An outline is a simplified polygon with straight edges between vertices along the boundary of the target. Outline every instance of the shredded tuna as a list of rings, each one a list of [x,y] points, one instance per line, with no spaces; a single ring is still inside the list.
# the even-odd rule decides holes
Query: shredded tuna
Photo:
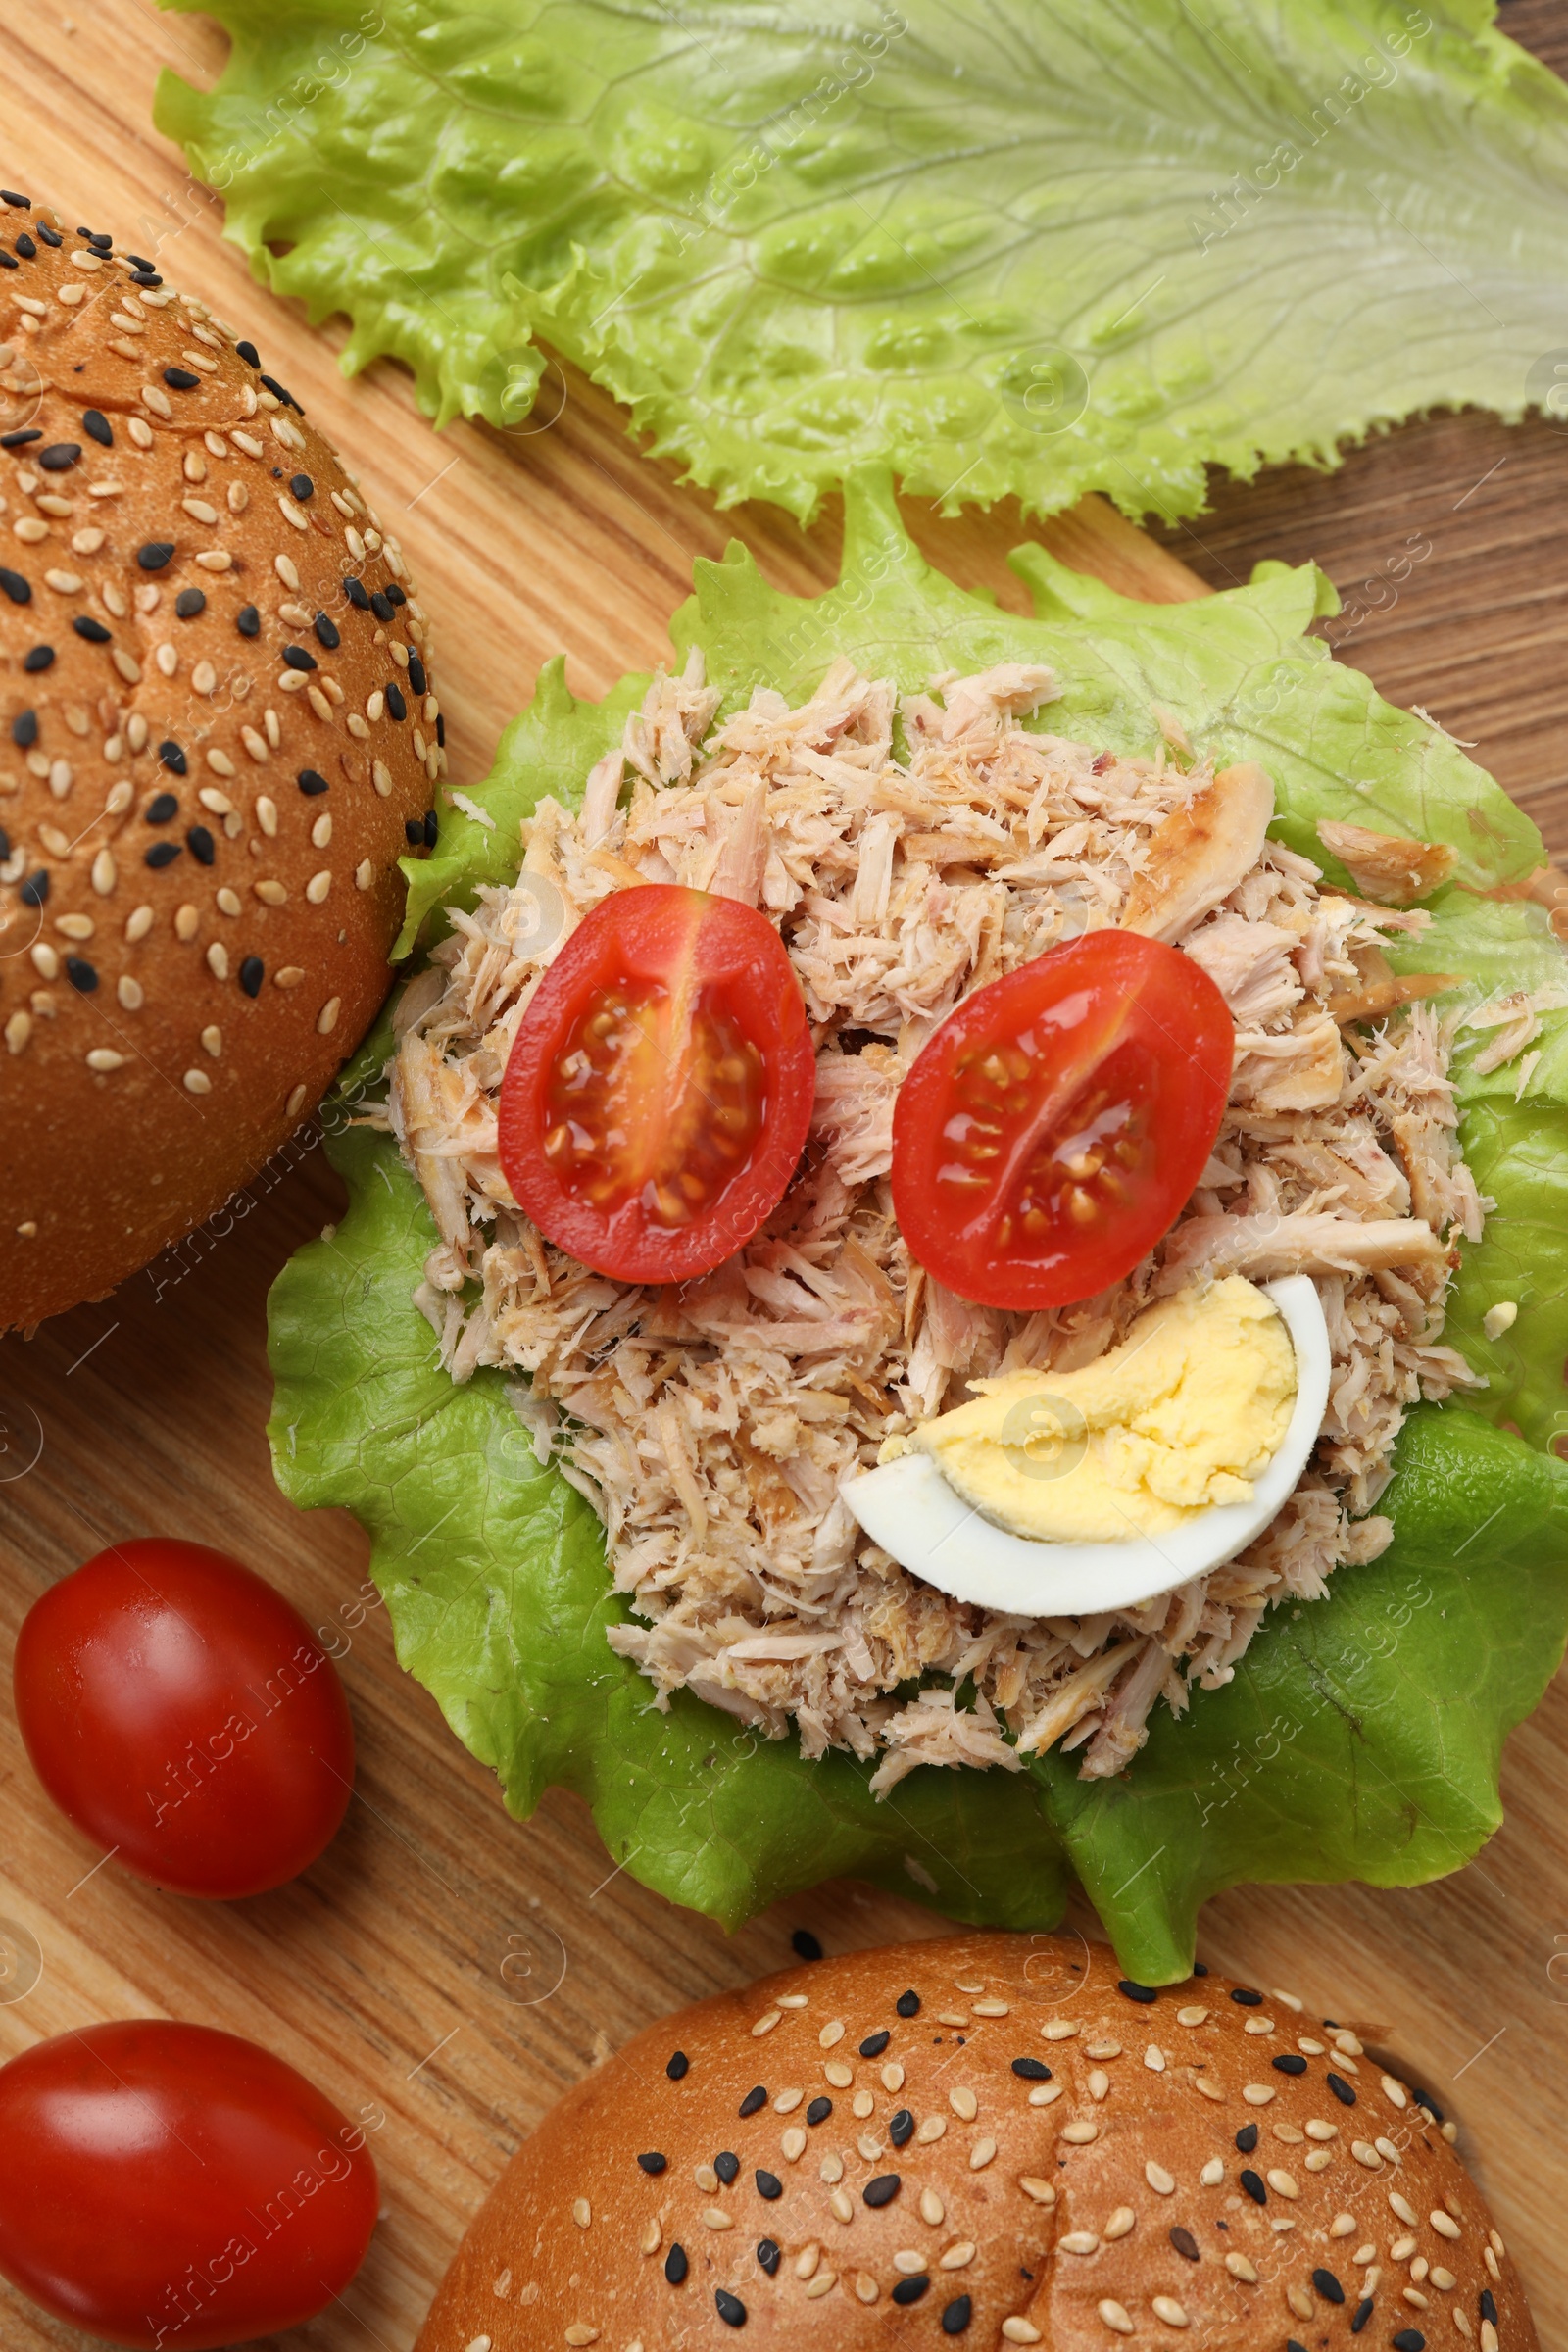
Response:
[[[1441,1332],[1456,1239],[1478,1240],[1488,1203],[1459,1154],[1448,1066],[1455,1025],[1393,976],[1381,945],[1428,919],[1321,889],[1318,867],[1263,835],[1257,776],[1174,763],[1169,729],[1153,759],[1125,759],[1023,724],[1054,692],[1049,672],[1013,664],[903,697],[840,660],[801,709],[765,689],[724,723],[696,655],[680,678],[662,677],[587,783],[580,815],[548,799],[524,825],[518,885],[484,889],[401,1000],[385,1120],[425,1192],[440,1236],[416,1297],[454,1380],[499,1365],[540,1459],[553,1459],[603,1516],[612,1582],[632,1612],[609,1639],[648,1676],[661,1705],[685,1687],[772,1738],[797,1736],[808,1757],[838,1746],[873,1762],[879,1793],[920,1764],[1021,1769],[1021,1758],[1061,1741],[1087,1778],[1122,1772],[1146,1739],[1150,1710],[1226,1682],[1271,1605],[1320,1598],[1337,1567],[1377,1556],[1392,1531],[1375,1509],[1407,1408],[1478,1383]],[[1325,1304],[1335,1370],[1323,1437],[1297,1493],[1248,1554],[1140,1608],[1084,1619],[1017,1619],[960,1604],[911,1576],[862,1535],[840,1491],[889,1438],[962,1397],[967,1381],[1021,1367],[1073,1369],[1114,1345],[1149,1299],[1197,1275],[1310,1273]],[[808,1152],[780,1208],[745,1249],[685,1290],[634,1289],[593,1273],[542,1239],[513,1201],[497,1157],[496,1098],[516,1025],[559,941],[541,947],[541,898],[559,895],[562,939],[607,894],[650,880],[675,880],[758,905],[780,929],[818,1036],[816,1098]],[[1064,939],[1120,921],[1130,902],[1212,975],[1238,1024],[1232,1102],[1200,1185],[1166,1242],[1110,1294],[1029,1316],[970,1305],[913,1264],[895,1224],[888,1180],[895,1095],[915,1054],[963,995]],[[1522,1043],[1540,1008],[1521,999],[1468,1015]],[[1346,1013],[1373,991],[1381,1021]]]

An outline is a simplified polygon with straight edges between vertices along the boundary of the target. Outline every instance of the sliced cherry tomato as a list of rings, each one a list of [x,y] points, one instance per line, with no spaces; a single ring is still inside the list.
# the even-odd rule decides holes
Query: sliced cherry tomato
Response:
[[[1133,933],[1104,929],[1054,949],[969,996],[932,1036],[901,1087],[895,1109],[892,1189],[898,1222],[915,1258],[950,1289],[979,1303],[1033,1311],[1090,1298],[1128,1273],[1175,1221],[1199,1180],[1217,1135],[1232,1072],[1234,1026],[1223,998],[1200,966],[1175,949]]]
[[[375,2224],[380,2192],[364,2134],[294,2068],[243,2038],[193,2025],[144,2019],[85,2027],[38,2044],[0,2069],[0,2272],[58,2319],[122,2345],[206,2352],[292,2328],[317,2314],[347,2287],[362,2264]]]
[[[112,1545],[54,1586],[30,1608],[18,1639],[14,1671],[17,1718],[29,1756],[47,1792],[80,1831],[114,1852],[117,1863],[171,1890],[204,1897],[239,1897],[278,1886],[307,1867],[336,1833],[352,1790],[355,1744],[346,1700],[332,1661],[298,1613],[270,1585],[223,1553],[187,1542],[152,1537]]]
[[[814,1058],[801,990],[780,939],[762,915],[738,902],[676,886],[651,885],[620,891],[592,909],[545,974],[518,1028],[502,1086],[499,1114],[499,1157],[515,1199],[545,1236],[588,1266],[626,1282],[674,1283],[708,1272],[751,1238],[782,1198],[805,1146],[814,1092]]]

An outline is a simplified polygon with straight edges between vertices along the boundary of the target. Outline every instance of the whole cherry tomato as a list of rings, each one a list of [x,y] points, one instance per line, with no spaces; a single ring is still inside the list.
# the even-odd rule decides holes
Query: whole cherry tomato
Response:
[[[352,1790],[355,1746],[347,1705],[333,1663],[293,1606],[260,1577],[217,1549],[172,1539],[150,1538],[111,1545],[49,1590],[26,1614],[16,1649],[14,1679],[18,1722],[31,1761],[49,1794],[74,1823],[135,1873],[176,1892],[214,1898],[248,1896],[279,1886],[309,1866],[336,1833]]]
[[[544,974],[517,1030],[504,1078],[499,1108],[499,1155],[514,1197],[547,1238],[590,1267],[627,1282],[674,1283],[708,1272],[749,1240],[783,1197],[805,1146],[814,1092],[814,1059],[802,993],[785,950],[766,917],[739,902],[670,884],[621,890],[594,906]]]
[[[349,2285],[365,2256],[377,2215],[379,2184],[364,2134],[293,2067],[240,2037],[191,2025],[145,2020],[91,2026],[40,2043],[0,2069],[0,2270],[22,2291],[64,2322],[125,2346],[205,2352],[299,2325]]]
[[[1054,949],[968,996],[931,1037],[900,1089],[895,1107],[892,1190],[898,1224],[918,1262],[956,1293],[979,1303],[1031,1311],[1088,1298],[1126,1275],[1175,1222],[1198,1182],[1217,1136],[1233,1068],[1234,1023],[1217,987],[1192,957],[1141,935],[1107,928]]]

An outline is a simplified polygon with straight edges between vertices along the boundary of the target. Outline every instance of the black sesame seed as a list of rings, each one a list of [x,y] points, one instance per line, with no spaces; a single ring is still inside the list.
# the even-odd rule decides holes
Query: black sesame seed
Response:
[[[1040,2082],[1052,2080],[1052,2069],[1042,2061],[1031,2056],[1016,2057],[1011,2063],[1011,2072],[1020,2079]]]
[[[1254,2008],[1262,2006],[1263,1995],[1254,1989],[1243,1987],[1237,1987],[1232,1990],[1230,1997],[1234,2003],[1246,2007]]]
[[[1394,2352],[1425,2352],[1426,2338],[1420,2330],[1412,2328],[1398,2330],[1391,2340]]]
[[[863,2039],[858,2046],[859,2054],[862,2058],[873,2059],[881,2056],[887,2048],[891,2038],[890,2031],[883,2030]]]
[[[0,863],[6,862],[11,855],[11,845],[10,838],[4,827],[0,827]]]
[[[1207,1965],[1195,1960],[1193,1967],[1192,1974],[1194,1978],[1205,1978],[1209,1973]]]
[[[179,804],[176,796],[171,792],[165,791],[155,796],[144,812],[145,821],[152,824],[166,824],[177,814]]]
[[[1235,2145],[1239,2152],[1250,2154],[1257,2147],[1259,2135],[1259,2127],[1255,2122],[1242,2128],[1235,2135]]]
[[[32,594],[31,586],[24,576],[5,566],[0,566],[0,588],[15,605],[25,605],[30,603]],[[13,446],[12,436],[0,437],[0,446]]]
[[[673,2082],[683,2079],[689,2071],[690,2062],[686,2053],[677,2049],[672,2055],[666,2065],[666,2075]]]
[[[389,681],[385,689],[385,701],[388,713],[395,721],[401,722],[407,717],[407,702],[396,681]]]
[[[721,2182],[728,2186],[737,2179],[740,2169],[740,2160],[734,2152],[725,2150],[719,2153],[713,2158],[713,2168]]]
[[[19,895],[23,904],[35,907],[41,906],[48,899],[50,887],[50,878],[46,869],[37,869],[23,882]]]
[[[159,762],[170,772],[179,775],[186,775],[188,766],[186,755],[178,743],[172,739],[167,739],[159,744]]]
[[[889,2135],[895,2147],[904,2147],[914,2134],[914,2118],[908,2109],[901,2109],[894,2114],[889,2123]]]
[[[313,496],[315,486],[311,477],[303,473],[298,473],[290,479],[289,488],[294,499],[301,502],[309,500]]]
[[[105,624],[88,615],[76,615],[73,621],[74,631],[86,642],[100,645],[110,642],[112,633]]]
[[[921,2005],[919,1995],[909,1988],[900,1995],[895,2004],[896,2011],[899,2016],[906,2019],[911,2018],[917,2014]]]
[[[16,257],[4,249],[0,247],[0,267],[15,271],[20,266]]]
[[[1372,2298],[1366,2297],[1358,2304],[1350,2322],[1350,2332],[1352,2336],[1357,2335],[1364,2329],[1373,2315],[1374,2307]]]
[[[750,2090],[740,2104],[738,2114],[741,2119],[747,2119],[761,2109],[766,2104],[767,2094],[766,2087],[759,2084]]]
[[[1189,2261],[1198,2262],[1200,2258],[1199,2246],[1193,2234],[1186,2228],[1178,2226],[1171,2229],[1168,2233],[1170,2242],[1177,2252]]]
[[[1328,2086],[1332,2094],[1342,2104],[1352,2107],[1356,2104],[1356,2092],[1348,2082],[1337,2074],[1330,2072],[1326,2078]]]
[[[216,849],[214,836],[208,828],[202,825],[193,825],[185,835],[186,844],[196,860],[205,866],[210,866],[215,862]]]
[[[96,251],[103,254],[112,253],[113,237],[106,232],[94,232],[78,225],[78,234]]]
[[[759,2193],[767,2201],[775,2201],[781,2197],[783,2192],[783,2184],[779,2178],[766,2170],[758,2170],[755,2175],[755,2183]]]
[[[969,2295],[962,2295],[950,2302],[943,2311],[941,2319],[942,2331],[948,2335],[956,2335],[966,2331],[972,2317],[972,2301]]]
[[[297,405],[282,385],[270,375],[263,372],[259,378],[264,388],[272,393],[274,397],[286,405],[291,406]]]
[[[42,439],[42,428],[19,428],[0,436],[0,447],[8,450],[28,445]]]
[[[183,619],[195,618],[204,611],[207,601],[204,592],[196,588],[186,588],[176,596],[174,609],[177,616]]]
[[[146,542],[137,550],[136,559],[139,567],[148,572],[163,570],[175,553],[174,542]]]
[[[80,444],[65,442],[51,445],[37,453],[37,463],[45,471],[60,472],[68,470],[79,461],[82,453]]]
[[[664,2275],[669,2284],[678,2285],[684,2281],[689,2270],[688,2258],[682,2246],[678,2242],[672,2244],[664,2264]]]
[[[64,244],[61,234],[40,220],[34,223],[38,234],[48,246],[57,250]]]
[[[1254,2170],[1245,2169],[1240,2174],[1241,2185],[1253,2202],[1261,2206],[1267,2204],[1267,2189],[1260,2176]]]
[[[24,672],[35,674],[48,669],[55,661],[55,649],[50,645],[42,644],[31,648],[24,658],[23,666]]]
[[[131,282],[141,287],[154,288],[160,286],[163,282],[161,276],[150,270],[131,271]]]
[[[865,2204],[873,2209],[879,2209],[891,2203],[897,2196],[902,2185],[902,2177],[895,2173],[873,2178],[866,2185],[862,2193]]]
[[[328,780],[314,769],[307,768],[299,771],[297,779],[298,786],[302,793],[310,797],[316,797],[329,790]]]
[[[823,2095],[811,2100],[807,2109],[807,2121],[808,2126],[814,2127],[826,2121],[833,2111],[833,2102]]]
[[[114,446],[113,430],[103,413],[95,409],[89,409],[83,412],[81,421],[84,430],[92,441],[104,447]]]
[[[781,2251],[775,2241],[765,2237],[758,2242],[757,2259],[761,2269],[770,2277],[777,2273],[781,2259]]]
[[[389,598],[380,590],[371,593],[368,599],[369,607],[377,618],[384,622],[390,622],[394,616],[394,609]]]
[[[1293,2054],[1285,2054],[1275,2057],[1272,2061],[1273,2070],[1292,2077],[1301,2077],[1307,2072],[1307,2063],[1304,2057]]]
[[[352,576],[345,576],[343,586],[351,605],[362,611],[369,609],[369,597],[359,578]]]
[[[249,604],[242,608],[236,616],[236,627],[242,636],[253,639],[259,635],[260,627],[260,616],[256,607]]]
[[[424,845],[432,850],[437,846],[439,825],[437,814],[434,809],[427,809],[422,820],[422,834]]]
[[[265,968],[262,958],[253,955],[244,958],[239,967],[238,976],[240,988],[248,997],[255,999],[259,994],[265,975]]]
[[[10,190],[0,189],[0,201],[13,208],[27,211],[31,210],[31,200],[24,195]]]
[[[259,369],[260,366],[259,354],[253,343],[248,340],[239,340],[234,347],[237,354],[253,368]]]
[[[411,817],[405,820],[405,828],[406,838],[411,847],[423,847],[424,833],[422,819]]]
[[[636,2161],[641,2170],[647,2175],[656,2177],[662,2174],[667,2168],[667,2158],[662,2152],[649,2151],[638,2155]]]
[[[315,671],[318,667],[315,658],[302,648],[295,645],[284,646],[281,657],[285,665],[292,669],[305,672]]]
[[[36,712],[29,709],[21,712],[13,719],[11,728],[12,742],[19,748],[25,749],[35,743],[38,735],[38,722]]]
[[[95,968],[88,960],[68,955],[65,965],[67,976],[71,984],[78,993],[89,994],[95,991],[99,984],[99,976]]]
[[[153,263],[146,259],[127,252],[122,257],[126,264],[133,270],[149,270],[154,267]]]
[[[1435,2122],[1441,2125],[1445,2119],[1444,2111],[1428,2091],[1412,2088],[1411,2095],[1417,2104],[1425,2109]]]
[[[36,258],[37,246],[32,237],[24,231],[18,235],[15,241],[16,251],[24,259]]]
[[[341,643],[341,636],[337,627],[325,613],[318,612],[315,618],[314,627],[319,643],[328,650],[337,650]]]
[[[1343,2305],[1346,2299],[1344,2287],[1333,2273],[1324,2268],[1317,2268],[1312,2273],[1312,2284],[1324,2299],[1335,2305]]]
[[[438,747],[444,748],[445,738],[445,719],[443,713],[438,713],[435,724],[436,730],[436,739]],[[900,2015],[913,2015],[913,2011],[905,2012],[901,2001],[898,2005]],[[911,1995],[906,1995],[903,1998],[915,1998]]]
[[[900,2278],[891,2290],[891,2298],[894,2303],[903,2306],[908,2306],[920,2300],[929,2291],[930,2279],[926,2275]]]
[[[396,582],[388,582],[384,592],[389,602],[395,607],[403,607],[408,601],[406,593]]]
[[[1126,1979],[1118,1981],[1118,1989],[1124,1996],[1133,2001],[1145,2005],[1153,2004],[1157,1998],[1157,1991],[1153,1988]]]
[[[427,691],[427,677],[422,662],[418,656],[411,651],[408,667],[408,673],[411,686],[416,696],[423,697]]]
[[[1494,2325],[1497,2325],[1497,2315],[1494,2297],[1490,2289],[1483,2289],[1480,2294],[1479,2305],[1480,2316]]]
[[[729,2290],[717,2288],[714,2294],[715,2308],[720,2319],[729,2327],[738,2328],[746,2326],[747,2312],[745,2304]]]
[[[173,862],[181,853],[180,844],[165,841],[152,845],[144,854],[144,864],[156,870],[164,868]]]

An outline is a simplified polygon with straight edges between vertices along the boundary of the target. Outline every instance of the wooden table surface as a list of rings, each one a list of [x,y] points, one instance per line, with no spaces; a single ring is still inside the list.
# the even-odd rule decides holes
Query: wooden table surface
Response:
[[[228,2028],[271,2045],[371,2124],[386,2211],[366,2269],[342,2302],[288,2341],[329,2352],[407,2352],[438,2277],[484,2191],[553,2097],[656,2014],[787,1960],[791,1929],[808,1924],[830,1949],[944,1931],[930,1913],[852,1885],[825,1886],[727,1937],[612,1871],[581,1806],[555,1794],[521,1827],[395,1660],[382,1611],[351,1625],[368,1547],[346,1514],[296,1514],[273,1488],[266,1450],[265,1291],[288,1252],[338,1211],[335,1182],[307,1138],[254,1185],[225,1238],[204,1232],[109,1299],[0,1345],[0,1652],[46,1585],[111,1539],[164,1531],[231,1547],[339,1636],[362,1755],[357,1798],[335,1846],[295,1886],[248,1903],[206,1907],[156,1894],[108,1866],[41,1798],[6,1709],[0,1731],[0,2060],[72,2024],[160,2013]],[[122,236],[251,334],[344,450],[401,534],[431,615],[456,783],[476,778],[543,659],[563,647],[578,692],[658,659],[693,560],[742,536],[780,584],[809,590],[834,576],[836,518],[808,534],[763,508],[724,515],[638,454],[613,407],[573,373],[551,368],[537,430],[429,432],[395,368],[347,384],[334,371],[340,331],[319,332],[252,285],[210,199],[150,128],[152,83],[163,63],[205,80],[223,54],[212,27],[130,0],[34,0],[0,17],[0,180]],[[1213,586],[1245,575],[1262,554],[1322,561],[1348,603],[1330,634],[1393,698],[1431,710],[1529,807],[1555,849],[1568,848],[1568,433],[1463,415],[1409,426],[1353,454],[1336,476],[1281,468],[1253,486],[1219,485],[1213,514],[1158,536]],[[1200,1946],[1208,1960],[1363,2025],[1450,2104],[1535,2297],[1543,2344],[1568,2352],[1568,2268],[1560,2127],[1541,2102],[1568,2088],[1568,1696],[1560,1680],[1505,1759],[1506,1826],[1476,1865],[1441,1885],[1394,1895],[1359,1888],[1239,1891],[1208,1906]],[[1171,555],[1093,513],[1043,533],[1058,551],[1151,596],[1201,592]],[[1001,556],[1027,531],[1005,511],[950,524],[911,511],[916,537],[957,576],[1024,602]],[[1568,68],[1568,14],[1557,0],[1510,0],[1508,28]],[[0,2285],[0,2342],[11,2352],[80,2342]]]

